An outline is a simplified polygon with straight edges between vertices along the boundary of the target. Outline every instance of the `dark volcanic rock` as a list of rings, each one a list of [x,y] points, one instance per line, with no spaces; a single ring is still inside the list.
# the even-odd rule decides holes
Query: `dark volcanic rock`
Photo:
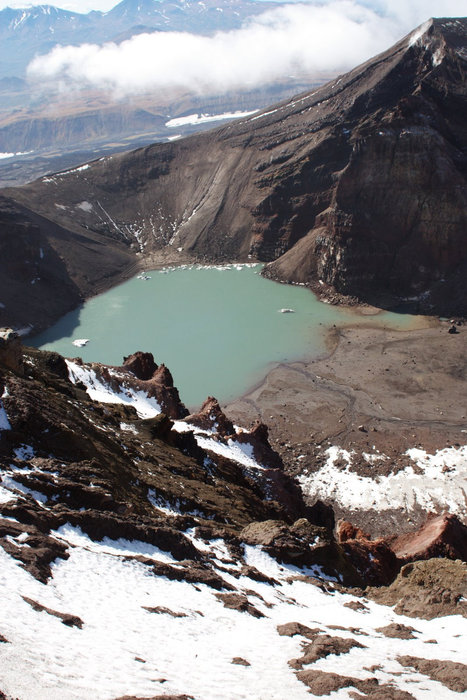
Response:
[[[146,381],[151,379],[158,368],[158,367],[154,360],[153,354],[140,351],[137,352],[125,358],[124,356],[123,367],[130,371],[138,379]]]
[[[303,656],[289,661],[289,665],[296,670],[302,669],[304,665],[308,665],[314,663],[320,659],[325,658],[330,655],[339,655],[348,653],[353,648],[365,648],[364,645],[353,639],[335,637],[325,634],[317,634],[311,643],[303,645]]]
[[[4,329],[0,328],[0,365],[19,374],[24,374],[22,347],[20,336],[11,329]]]
[[[16,329],[28,327],[37,331],[52,323],[65,313],[78,306],[84,298],[108,288],[131,273],[133,258],[124,245],[120,244],[110,236],[98,237],[92,232],[78,232],[71,222],[63,227],[48,218],[40,216],[31,210],[27,201],[24,206],[0,195],[0,326],[11,326]]]
[[[275,261],[265,271],[269,277],[310,284],[338,301],[344,294],[384,306],[409,298],[421,308],[460,314],[467,312],[465,231],[467,226],[467,129],[462,115],[467,112],[466,64],[467,20],[434,19],[375,58],[325,86],[217,130],[170,143],[158,144],[107,160],[93,162],[85,173],[78,171],[41,180],[25,187],[6,191],[14,200],[53,222],[73,244],[68,253],[62,245],[59,251],[68,267],[74,266],[73,280],[82,294],[97,291],[96,261],[91,261],[89,281],[83,277],[87,245],[113,251],[105,263],[106,281],[116,279],[126,258],[128,269],[143,243],[146,254],[157,253],[161,259],[175,261],[180,258],[171,243],[175,231],[184,255],[204,260],[249,259]],[[39,225],[39,234],[52,242],[45,226]],[[26,231],[23,245],[29,245],[34,235]],[[78,205],[85,200],[92,206],[80,209]],[[25,272],[17,288],[27,282]]]
[[[65,559],[69,557],[67,545],[41,532],[39,528],[31,524],[27,526],[17,522],[0,519],[0,545],[9,554],[21,563],[24,568],[33,576],[45,584],[51,576],[51,564],[58,558]],[[21,541],[21,547],[19,540],[14,540],[22,535],[25,539]]]
[[[251,430],[238,432],[235,437],[235,441],[241,444],[251,445],[255,460],[260,464],[266,466],[271,469],[283,469],[283,463],[280,456],[271,446],[269,442],[269,434],[268,427],[263,423],[257,421]]]
[[[347,556],[342,546],[335,542],[330,532],[324,528],[312,524],[305,518],[301,518],[290,526],[283,522],[271,520],[252,523],[242,530],[240,536],[245,543],[262,546],[263,550],[284,564],[300,567],[316,567],[317,575],[322,571],[328,575],[342,581],[348,586],[361,586],[367,575],[371,577],[373,572],[371,560],[366,563],[365,572],[361,571],[354,564],[351,558]],[[380,583],[378,570],[375,566],[375,574],[373,579]],[[295,569],[291,567],[291,574],[296,573]]]

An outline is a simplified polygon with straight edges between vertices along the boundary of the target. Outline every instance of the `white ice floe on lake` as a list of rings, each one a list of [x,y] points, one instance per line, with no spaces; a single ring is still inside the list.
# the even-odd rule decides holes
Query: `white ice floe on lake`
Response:
[[[77,347],[83,347],[87,345],[89,341],[89,339],[76,339],[72,341],[72,344]]]
[[[309,700],[309,690],[297,678],[288,661],[302,655],[302,637],[279,636],[276,626],[297,620],[311,628],[317,627],[332,635],[354,639],[365,646],[338,657],[331,655],[311,667],[362,679],[374,675],[382,684],[392,682],[419,700],[449,700],[460,697],[437,682],[401,667],[396,660],[399,654],[464,663],[464,646],[459,638],[464,619],[454,616],[427,621],[397,616],[392,609],[364,600],[368,611],[356,611],[342,606],[356,598],[336,591],[329,593],[297,577],[292,579],[289,570],[255,547],[246,547],[245,561],[276,581],[266,584],[238,574],[237,567],[222,539],[207,543],[196,538],[192,531],[186,534],[198,549],[212,554],[217,573],[247,598],[265,617],[259,618],[225,607],[216,597],[216,591],[203,584],[171,580],[153,573],[152,568],[133,558],[142,555],[176,567],[172,556],[140,542],[126,540],[94,542],[77,528],[66,525],[52,535],[70,544],[68,559],[57,559],[52,565],[53,578],[45,585],[35,579],[0,547],[0,584],[2,591],[0,630],[9,643],[0,644],[0,663],[2,670],[2,690],[8,695],[26,700],[108,700],[126,695],[142,697],[186,694],[202,700]],[[375,630],[396,621],[416,628],[414,640],[389,639]],[[61,620],[26,603],[23,595],[52,610],[77,616],[83,621],[82,629],[62,624]],[[349,699],[355,690],[349,687],[331,695],[338,700]],[[231,664],[236,656],[252,664],[248,667]],[[168,611],[185,616],[176,618]],[[435,638],[438,644],[426,644]]]
[[[407,465],[396,473],[385,476],[375,474],[374,478],[360,475],[351,468],[356,454],[333,445],[325,451],[326,462],[318,471],[300,475],[299,480],[304,494],[310,498],[329,499],[335,500],[344,508],[355,510],[375,510],[380,511],[396,509],[407,513],[420,506],[427,512],[432,511],[446,510],[461,516],[467,514],[467,446],[447,448],[439,451],[432,455],[418,449],[409,449],[402,457],[406,459]],[[363,457],[371,464],[388,460],[388,456],[378,453],[370,454],[364,453]]]

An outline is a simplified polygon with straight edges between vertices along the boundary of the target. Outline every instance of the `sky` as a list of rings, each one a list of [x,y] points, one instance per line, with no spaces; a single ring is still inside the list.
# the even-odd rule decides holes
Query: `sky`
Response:
[[[218,93],[236,89],[251,88],[289,76],[344,72],[386,49],[431,16],[467,16],[467,0],[309,0],[277,7],[247,21],[241,29],[204,36],[175,32],[141,34],[119,44],[68,46],[57,47],[45,56],[37,57],[29,67],[29,76],[36,83],[62,85],[69,89],[88,87],[102,89],[119,97],[126,97],[139,92],[177,88],[189,89],[199,93]],[[106,0],[88,0],[94,9],[104,9]],[[85,0],[79,0],[82,12]],[[71,6],[72,0],[65,0]]]

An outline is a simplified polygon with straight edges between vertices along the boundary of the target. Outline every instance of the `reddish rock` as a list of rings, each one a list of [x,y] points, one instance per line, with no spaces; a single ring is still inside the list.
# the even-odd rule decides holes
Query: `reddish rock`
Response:
[[[299,635],[307,638],[312,639],[321,632],[320,628],[310,628],[303,624],[299,622],[291,622],[277,626],[277,631],[280,636],[295,637],[293,636]]]
[[[251,664],[246,660],[241,657],[234,657],[231,663],[235,665],[241,665],[247,667],[251,666]]]
[[[302,646],[303,656],[289,661],[289,665],[296,670],[301,670],[304,665],[309,665],[314,663],[320,659],[332,655],[338,656],[343,654],[347,654],[352,648],[366,648],[363,644],[351,638],[332,637],[326,634],[317,634],[310,644],[305,644]]]
[[[206,431],[213,431],[218,435],[224,437],[235,434],[235,430],[232,422],[224,414],[216,398],[209,396],[204,402],[199,412],[188,416],[185,421]]]
[[[399,623],[392,623],[384,627],[376,628],[375,631],[380,633],[389,638],[396,638],[405,640],[410,639],[414,639],[417,637],[412,633],[417,632],[413,627],[404,625]]]
[[[337,541],[341,543],[350,540],[369,540],[370,538],[366,533],[359,528],[344,520],[339,521],[337,526],[336,537]]]
[[[359,528],[346,521],[342,520],[337,524],[336,540],[340,543],[347,558],[360,573],[368,585],[388,585],[393,581],[400,569],[400,565],[395,554],[385,540],[381,539],[372,541],[366,533]]]
[[[415,668],[419,672],[442,684],[453,692],[460,693],[465,693],[467,690],[467,665],[447,660],[429,660],[421,658],[409,656],[401,656],[396,659],[402,666]]]
[[[226,608],[238,611],[239,612],[246,612],[252,616],[258,618],[262,618],[266,616],[252,605],[249,601],[246,595],[238,593],[219,593],[215,594],[217,599],[221,601]]]
[[[459,559],[467,563],[467,527],[454,515],[444,514],[440,516],[432,516],[427,521],[417,532],[402,535],[390,541],[390,546],[396,556],[404,562],[442,557],[452,559]]]

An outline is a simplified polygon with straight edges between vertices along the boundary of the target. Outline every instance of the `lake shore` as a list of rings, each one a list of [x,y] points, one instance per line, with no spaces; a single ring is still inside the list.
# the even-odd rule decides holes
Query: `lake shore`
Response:
[[[374,478],[402,469],[405,463],[401,457],[410,448],[420,448],[431,454],[444,448],[462,445],[467,442],[467,326],[459,326],[457,334],[448,334],[449,323],[432,320],[429,327],[398,331],[373,327],[350,327],[331,329],[328,341],[329,353],[319,359],[282,364],[272,369],[260,384],[243,396],[225,406],[226,413],[238,424],[247,426],[255,420],[261,420],[269,426],[271,442],[283,457],[287,470],[295,474],[301,474],[305,466],[313,471],[323,464],[323,455],[330,446],[337,446],[356,455],[380,453],[386,457],[376,464],[357,458],[353,467],[361,476]]]

